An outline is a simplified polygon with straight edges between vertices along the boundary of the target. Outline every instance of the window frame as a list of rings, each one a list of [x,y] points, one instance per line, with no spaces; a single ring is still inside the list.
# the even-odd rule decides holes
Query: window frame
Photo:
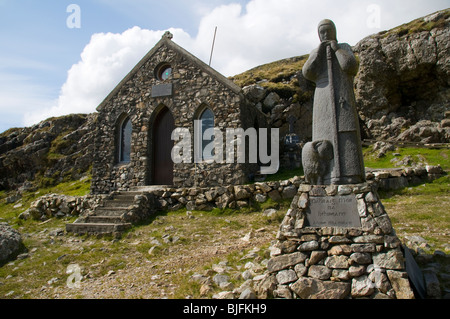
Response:
[[[117,162],[120,164],[129,164],[131,161],[131,153],[132,139],[132,135],[133,125],[130,117],[128,116],[124,116],[124,118],[120,121],[118,136],[118,145]],[[127,151],[125,146],[124,148],[125,139],[126,137],[124,133],[125,129],[129,131],[129,150]],[[125,150],[128,154],[128,158],[125,157]],[[126,127],[129,125],[129,128]]]
[[[200,121],[201,124],[199,129],[200,131],[200,136],[197,136],[198,140],[194,141],[196,143],[201,143],[201,151],[200,148],[201,154],[199,161],[200,159],[200,162],[209,162],[214,160],[214,155],[211,155],[206,157],[205,158],[203,153],[206,146],[207,145],[213,141],[214,140],[204,140],[203,137],[205,131],[210,128],[214,128],[215,120],[215,115],[213,111],[210,107],[204,105],[202,106],[201,106],[194,119],[195,120]],[[208,126],[204,128],[204,120],[208,120],[212,118],[212,122],[211,126]],[[204,118],[205,113],[209,112],[211,116],[209,118],[205,119]]]

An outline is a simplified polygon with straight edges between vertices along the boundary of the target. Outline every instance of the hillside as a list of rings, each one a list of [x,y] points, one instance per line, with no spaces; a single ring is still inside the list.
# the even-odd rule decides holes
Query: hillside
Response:
[[[356,44],[353,49],[360,62],[360,68],[355,80],[355,93],[357,101],[363,138],[382,140],[428,143],[448,143],[450,139],[450,63],[450,49],[448,40],[450,36],[450,8],[383,32],[366,37]],[[230,78],[244,88],[244,92],[270,116],[273,126],[281,128],[281,133],[286,134],[288,129],[287,118],[293,115],[298,120],[295,124],[296,133],[307,140],[311,134],[312,102],[314,88],[313,84],[304,79],[300,71],[308,56],[304,55],[278,61],[257,67]],[[264,100],[271,91],[275,93],[281,98],[274,104]],[[254,94],[255,90],[258,86],[266,90],[266,94]]]
[[[354,48],[360,62],[360,69],[355,81],[355,89],[360,118],[361,130],[364,139],[427,143],[448,143],[450,139],[450,49],[448,41],[450,37],[450,8],[384,32],[372,35],[360,41]],[[96,127],[96,113],[87,115],[76,114],[55,118],[51,118],[31,127],[10,129],[0,134],[0,190],[12,190],[29,189],[55,185],[63,181],[75,180],[87,174],[90,170]],[[246,97],[266,114],[272,127],[280,128],[280,137],[289,133],[288,118],[294,117],[294,130],[304,142],[311,138],[312,104],[314,85],[302,77],[301,70],[309,55],[304,55],[273,62],[257,67],[230,78],[241,87]]]

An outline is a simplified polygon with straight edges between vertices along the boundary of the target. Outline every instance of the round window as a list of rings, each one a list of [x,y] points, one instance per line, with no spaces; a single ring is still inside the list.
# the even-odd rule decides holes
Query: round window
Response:
[[[171,76],[172,72],[172,68],[170,65],[166,64],[165,64],[161,66],[158,71],[158,78],[161,80],[166,80]]]

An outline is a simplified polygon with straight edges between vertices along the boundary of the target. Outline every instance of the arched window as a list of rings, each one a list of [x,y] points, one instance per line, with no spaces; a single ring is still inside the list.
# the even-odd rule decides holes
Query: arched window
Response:
[[[210,143],[213,141],[210,139],[205,139],[204,136],[205,131],[210,128],[214,128],[214,114],[211,109],[207,108],[206,108],[202,110],[200,114],[197,118],[200,122],[200,124],[198,128],[199,132],[199,137],[197,143],[201,143],[201,148],[197,149],[200,151],[201,149],[201,154],[197,154],[197,158],[201,161],[202,160],[212,159],[214,154],[204,154],[205,147]]]
[[[132,125],[131,121],[129,117],[128,117],[123,120],[123,121],[120,127],[120,137],[119,142],[120,140],[119,149],[119,162],[122,163],[130,163],[131,145]]]

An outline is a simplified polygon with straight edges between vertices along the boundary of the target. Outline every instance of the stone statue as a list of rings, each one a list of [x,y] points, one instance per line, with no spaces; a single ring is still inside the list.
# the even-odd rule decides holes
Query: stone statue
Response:
[[[329,141],[333,149],[333,155],[329,160],[328,165],[330,169],[320,179],[323,185],[336,184],[357,184],[365,181],[364,163],[363,162],[359,124],[353,87],[353,80],[358,70],[359,65],[351,49],[350,45],[337,43],[336,28],[332,20],[324,20],[319,23],[318,31],[321,42],[318,48],[312,51],[302,70],[304,77],[316,84],[313,107],[312,134],[312,141]],[[316,160],[313,158],[303,160],[303,162],[310,162]],[[311,152],[305,152],[303,156],[310,156]]]
[[[330,170],[330,164],[333,157],[333,147],[330,141],[325,140],[323,141],[318,141],[310,142],[305,145],[302,150],[302,163],[304,171],[305,177],[306,182],[311,184],[318,185],[323,185],[325,177],[329,174]]]

